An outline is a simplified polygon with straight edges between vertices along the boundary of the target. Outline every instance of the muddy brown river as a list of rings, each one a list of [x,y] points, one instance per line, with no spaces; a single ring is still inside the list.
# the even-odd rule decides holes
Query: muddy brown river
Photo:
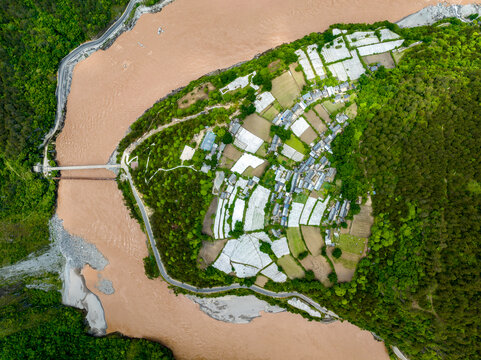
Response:
[[[208,72],[246,60],[261,52],[286,42],[290,42],[314,31],[322,31],[332,23],[365,22],[384,20],[395,21],[436,2],[417,0],[390,1],[384,0],[177,0],[159,13],[142,15],[133,30],[120,36],[107,51],[98,51],[76,66],[68,101],[65,125],[57,141],[58,162],[63,165],[105,164],[132,122],[158,99]],[[297,315],[288,313],[265,314],[248,324],[238,325],[216,321],[199,310],[198,306],[183,296],[175,296],[161,280],[148,280],[144,274],[142,259],[147,254],[146,237],[136,222],[129,215],[115,182],[61,180],[58,194],[58,212],[67,230],[96,245],[109,261],[109,265],[100,273],[88,267],[83,270],[89,288],[99,296],[104,308],[109,332],[119,331],[127,335],[158,340],[171,348],[179,359],[353,359],[362,360],[389,359],[384,344],[374,340],[371,334],[344,321],[327,325],[308,321]],[[103,295],[94,286],[102,277],[112,280],[115,291],[114,295]],[[108,171],[97,170],[74,175],[111,176]],[[158,36],[159,26],[166,31]]]

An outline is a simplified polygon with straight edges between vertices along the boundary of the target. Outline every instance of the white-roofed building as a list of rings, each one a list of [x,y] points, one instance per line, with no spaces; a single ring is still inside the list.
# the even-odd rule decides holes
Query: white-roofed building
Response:
[[[322,80],[326,77],[326,73],[323,66],[322,62],[318,53],[317,50],[318,47],[316,43],[307,47],[307,52],[309,59],[310,59],[315,72]]]
[[[276,100],[275,99],[273,95],[269,92],[265,92],[257,96],[257,98],[254,102],[254,106],[255,106],[257,112],[260,113]]]
[[[352,57],[344,42],[342,37],[339,37],[334,40],[334,44],[330,46],[326,45],[321,49],[321,53],[324,59],[327,64],[341,60]]]
[[[256,153],[263,143],[263,140],[242,127],[241,127],[235,135],[234,145],[248,152]]]
[[[185,145],[181,155],[180,158],[181,161],[191,160],[195,153],[195,149],[187,145]]]
[[[361,56],[365,56],[387,52],[395,49],[399,47],[403,44],[404,40],[402,38],[401,40],[397,40],[385,42],[377,44],[370,45],[364,46],[358,48],[359,53]]]
[[[327,207],[329,201],[329,197],[328,197],[323,201],[325,202],[319,201],[317,202],[312,213],[310,218],[308,222],[308,225],[319,226],[322,219],[322,217]]]
[[[290,254],[290,251],[288,246],[287,237],[283,237],[279,239],[272,242],[271,247],[272,250],[277,258]]]
[[[304,51],[300,49],[299,49],[295,51],[295,54],[298,55],[299,59],[299,63],[301,66],[306,76],[307,80],[311,80],[315,78],[315,74]]]
[[[270,195],[270,192],[271,191],[260,185],[258,185],[253,192],[250,198],[248,203],[248,207],[246,212],[244,226],[244,231],[250,231],[259,230],[264,228],[264,222],[265,214],[264,210]]]
[[[283,273],[278,270],[278,266],[274,263],[273,263],[261,271],[261,274],[271,279],[275,282],[284,282],[287,280],[287,276]]]
[[[355,32],[352,34],[346,35],[346,37],[349,43],[352,47],[358,47],[373,44],[379,43],[379,38],[375,35],[374,31],[357,31],[359,32]]]
[[[291,210],[289,214],[288,223],[288,227],[299,227],[299,222],[300,218],[304,205],[305,204],[294,202],[293,201]]]
[[[281,154],[297,162],[303,161],[304,155],[293,148],[285,144],[284,144]]]
[[[231,169],[232,172],[237,172],[235,173],[242,174],[248,167],[252,167],[254,169],[263,164],[265,160],[250,154],[244,153],[237,161]]]
[[[317,199],[312,197],[309,197],[307,200],[301,215],[300,221],[298,222],[303,225],[307,225],[308,223],[309,217],[317,201]]]
[[[256,75],[256,74],[255,70],[254,72],[245,76],[236,78],[236,79],[224,87],[219,90],[223,94],[227,93],[227,92],[239,89],[241,89],[247,86],[250,82],[250,78]]]
[[[290,129],[291,129],[296,136],[299,137],[310,127],[306,120],[301,116],[292,124]]]

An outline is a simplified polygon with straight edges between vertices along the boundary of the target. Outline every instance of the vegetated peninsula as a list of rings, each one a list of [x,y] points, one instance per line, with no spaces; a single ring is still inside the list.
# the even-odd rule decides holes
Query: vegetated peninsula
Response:
[[[475,330],[479,325],[479,226],[481,198],[480,158],[480,29],[473,15],[469,21],[451,20],[429,26],[404,30],[388,22],[367,25],[335,25],[322,34],[312,34],[292,43],[281,46],[239,66],[200,78],[172,95],[158,102],[131,126],[131,131],[119,144],[119,157],[124,167],[118,181],[133,216],[143,223],[145,204],[157,246],[144,261],[147,275],[156,278],[162,263],[171,279],[200,288],[238,284],[277,292],[301,294],[333,311],[316,309],[300,296],[286,297],[276,302],[309,318],[329,320],[338,316],[380,336],[387,344],[398,346],[410,359],[472,359],[481,357],[480,342]],[[142,198],[135,197],[129,184],[131,178]]]

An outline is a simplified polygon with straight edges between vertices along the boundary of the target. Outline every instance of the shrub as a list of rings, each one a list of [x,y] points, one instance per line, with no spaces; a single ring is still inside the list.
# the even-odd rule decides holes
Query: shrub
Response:
[[[307,257],[309,253],[307,252],[309,251],[305,251],[301,252],[298,256],[298,259],[301,260]]]
[[[337,259],[341,257],[342,253],[342,250],[340,248],[336,247],[333,251],[332,253],[333,257]]]
[[[332,272],[328,275],[328,277],[329,281],[333,284],[336,284],[338,280],[337,275],[334,271]]]

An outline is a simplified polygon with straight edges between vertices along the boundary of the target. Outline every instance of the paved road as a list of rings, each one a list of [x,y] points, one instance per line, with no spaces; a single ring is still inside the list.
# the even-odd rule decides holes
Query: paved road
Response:
[[[50,171],[61,170],[77,170],[98,169],[111,169],[118,168],[122,167],[118,164],[108,164],[104,165],[89,165],[69,166],[52,167],[48,166],[42,169],[48,172]]]
[[[41,146],[42,147],[50,141],[61,125],[63,114],[70,86],[69,63],[77,58],[90,51],[100,47],[106,40],[120,28],[129,15],[135,4],[143,0],[130,0],[124,12],[121,16],[102,36],[95,40],[90,41],[80,45],[66,56],[59,64],[57,84],[56,94],[57,100],[57,109],[54,127],[47,133]]]
[[[153,253],[162,278],[171,285],[199,294],[211,294],[223,292],[236,289],[249,289],[260,294],[277,298],[284,298],[297,297],[309,304],[319,311],[333,318],[339,318],[336,314],[323,307],[305,295],[295,292],[283,292],[279,293],[261,288],[255,285],[249,287],[238,284],[234,284],[226,286],[207,288],[199,288],[189,284],[181,282],[169,276],[163,263],[160,255],[156,246],[156,242],[151,228],[149,219],[144,205],[135,187],[127,165],[128,161],[129,153],[126,149],[122,156],[121,164],[122,168],[125,172],[138,206],[141,212],[142,216]]]

